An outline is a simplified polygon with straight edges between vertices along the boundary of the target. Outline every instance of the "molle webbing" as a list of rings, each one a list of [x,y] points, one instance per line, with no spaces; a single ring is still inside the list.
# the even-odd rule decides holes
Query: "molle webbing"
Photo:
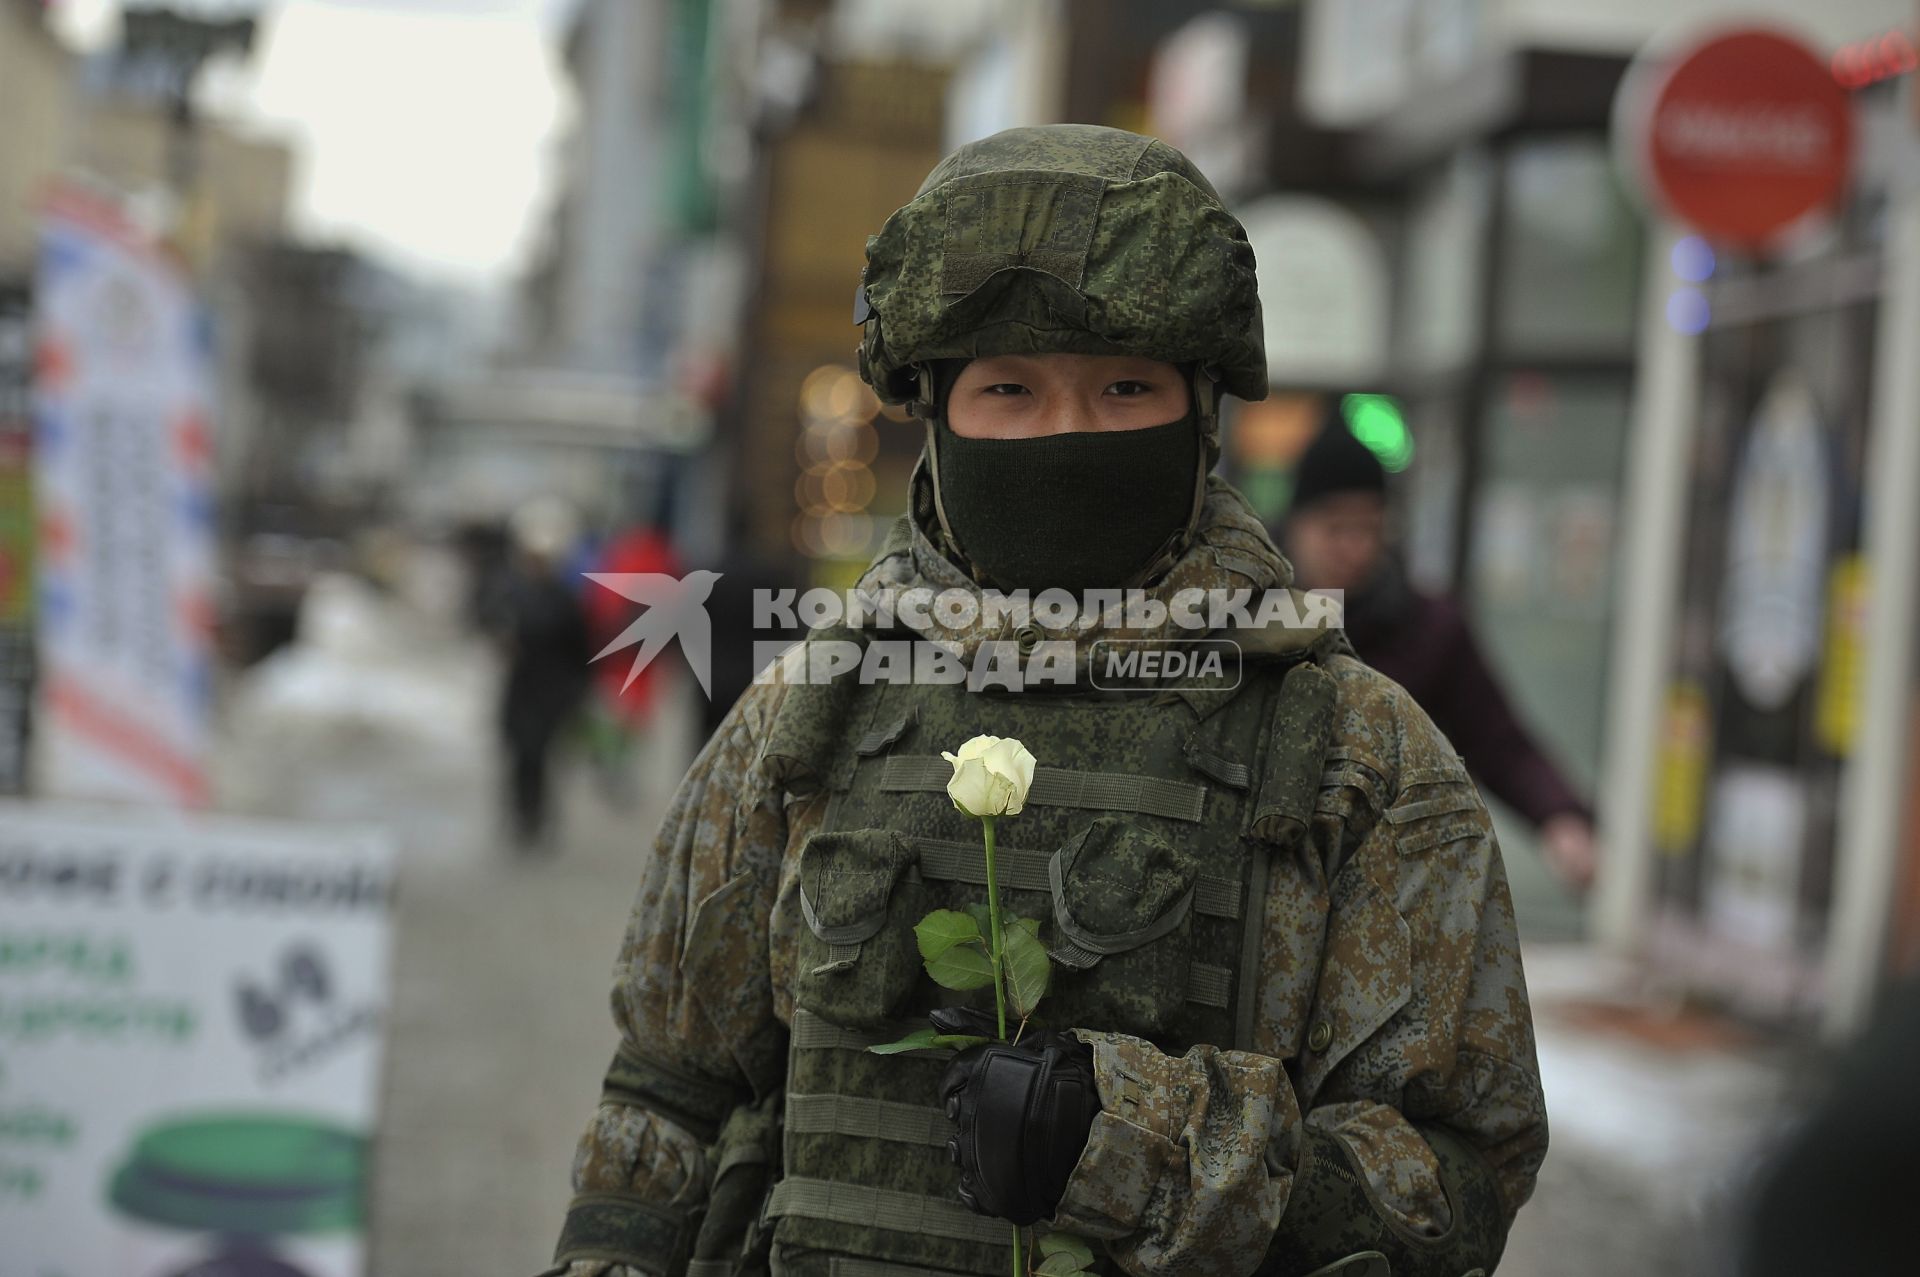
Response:
[[[644,1108],[660,1113],[705,1142],[714,1140],[726,1115],[742,1101],[741,1093],[733,1088],[715,1084],[672,1067],[637,1050],[628,1042],[619,1047],[605,1076],[602,1097],[604,1102]]]
[[[1186,758],[1190,765],[1216,781],[1231,788],[1245,790],[1251,784],[1251,771],[1245,764],[1228,760],[1190,743],[1185,748]]]
[[[870,1046],[899,1040],[919,1026],[903,1023],[894,1024],[875,1030],[860,1029],[840,1026],[802,1008],[796,1008],[793,1014],[791,1046],[797,1050],[843,1050],[863,1052]],[[902,1053],[911,1056],[947,1056],[953,1053],[945,1048],[930,1048],[926,1050]]]
[[[841,1095],[788,1095],[785,1119],[788,1128],[798,1134],[836,1134],[879,1139],[893,1142],[944,1147],[954,1130],[941,1108]]]
[[[1225,967],[1196,962],[1189,965],[1186,994],[1188,1001],[1211,1008],[1224,1009],[1228,1006],[1232,987],[1232,971]]]
[[[797,1216],[862,1227],[875,1227],[903,1233],[998,1245],[1008,1244],[1011,1230],[1005,1221],[975,1214],[953,1200],[921,1194],[820,1179],[789,1177],[775,1185],[766,1213],[770,1217]]]
[[[900,716],[891,722],[882,724],[869,731],[855,743],[854,750],[858,756],[871,756],[894,744],[914,722],[914,714],[908,713]]]
[[[1139,812],[1189,822],[1202,820],[1207,787],[1196,783],[1154,777],[1038,766],[1026,802],[1034,805],[1097,809],[1112,812]],[[878,786],[882,792],[944,792],[954,773],[951,765],[938,755],[888,755]]]
[[[828,1277],[961,1277],[951,1271],[917,1266],[896,1264],[843,1256],[833,1256],[829,1262]]]
[[[983,844],[914,836],[922,877],[934,880],[948,880],[984,885],[987,879]],[[1002,887],[1035,891],[1051,891],[1050,854],[1001,845],[996,852]],[[1207,916],[1232,919],[1240,917],[1242,887],[1237,880],[1203,872],[1196,881],[1193,910]]]

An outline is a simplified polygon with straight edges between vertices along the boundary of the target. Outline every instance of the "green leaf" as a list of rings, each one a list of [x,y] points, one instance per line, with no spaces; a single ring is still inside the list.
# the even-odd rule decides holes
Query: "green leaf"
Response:
[[[1013,927],[1005,933],[1004,957],[1008,999],[1021,1017],[1030,1016],[1049,987],[1052,965],[1048,952],[1037,938],[1037,924],[1030,928],[1026,919],[1016,919]]]
[[[1090,1267],[1095,1261],[1090,1243],[1076,1234],[1064,1231],[1054,1231],[1043,1235],[1039,1240],[1040,1253],[1044,1256],[1063,1254],[1070,1255],[1079,1261],[1079,1267]]]
[[[972,917],[976,925],[978,933],[983,936],[989,936],[991,932],[991,922],[989,906],[984,902],[968,903],[965,908],[968,915]]]
[[[961,1034],[936,1034],[932,1039],[932,1045],[961,1050],[989,1043],[992,1039],[984,1036]]]
[[[1041,923],[1035,919],[1020,917],[1016,917],[1010,920],[1010,926],[1026,930],[1034,939],[1038,940]]]
[[[1044,1259],[1034,1271],[1040,1277],[1072,1277],[1086,1270],[1087,1265],[1082,1264],[1078,1256],[1068,1252],[1058,1252]]]
[[[993,968],[984,946],[976,937],[975,941],[956,944],[928,960],[924,964],[930,976],[943,987],[958,990],[972,990],[993,984]]]
[[[968,914],[952,910],[939,909],[929,912],[914,928],[920,953],[929,963],[956,945],[981,938],[982,930]]]
[[[914,1050],[933,1049],[941,1045],[937,1040],[939,1036],[932,1027],[925,1027],[914,1031],[898,1041],[885,1044],[870,1045],[867,1050],[873,1054],[888,1055]]]

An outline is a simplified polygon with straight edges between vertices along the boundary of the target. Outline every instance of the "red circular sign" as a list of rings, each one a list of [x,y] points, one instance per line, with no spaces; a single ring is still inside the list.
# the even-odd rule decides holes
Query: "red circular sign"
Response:
[[[1826,60],[1795,38],[1767,28],[1745,28],[1717,33],[1671,61],[1655,78],[1640,114],[1638,138],[1650,184],[1661,202],[1676,216],[1710,238],[1747,248],[1763,247],[1799,218],[1834,201],[1845,187],[1853,152],[1853,111],[1848,94],[1836,81]]]

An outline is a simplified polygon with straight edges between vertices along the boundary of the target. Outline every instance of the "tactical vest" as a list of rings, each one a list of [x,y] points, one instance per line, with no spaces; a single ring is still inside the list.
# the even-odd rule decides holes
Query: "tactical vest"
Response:
[[[1248,661],[1237,686],[1166,692],[971,691],[960,685],[830,683],[792,686],[763,746],[762,763],[792,791],[827,790],[824,822],[799,851],[799,895],[805,923],[794,959],[793,1014],[779,1177],[764,1202],[761,1229],[772,1229],[774,1271],[814,1277],[910,1277],[962,1273],[993,1277],[1008,1272],[1011,1226],[961,1207],[945,1144],[952,1129],[934,1099],[951,1051],[879,1056],[865,1050],[924,1026],[929,1008],[960,1004],[992,1008],[992,989],[963,994],[937,986],[925,972],[912,928],[929,910],[984,905],[986,874],[980,822],[958,813],[945,791],[953,769],[940,755],[978,734],[1018,737],[1039,760],[1023,812],[996,822],[1002,915],[1037,919],[1056,968],[1034,1022],[1125,1031],[1177,1056],[1196,1043],[1247,1047],[1255,1020],[1252,996],[1268,858],[1297,841],[1311,816],[1332,720],[1333,681],[1318,665],[1346,642],[1336,630],[1306,648]]]

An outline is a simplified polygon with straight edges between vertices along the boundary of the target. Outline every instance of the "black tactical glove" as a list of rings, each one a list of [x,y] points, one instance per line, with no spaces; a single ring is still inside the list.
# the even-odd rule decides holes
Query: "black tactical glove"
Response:
[[[1028,1029],[1018,1045],[991,1043],[961,1050],[944,1074],[938,1091],[947,1117],[956,1124],[957,1134],[946,1144],[950,1159],[961,1169],[960,1198],[971,1210],[1025,1225],[1052,1215],[1086,1143],[1091,1122],[1101,1108],[1094,1079],[1092,1049],[1068,1033]],[[938,1032],[995,1037],[995,1022],[992,1016],[969,1008],[941,1008],[928,1016]]]

